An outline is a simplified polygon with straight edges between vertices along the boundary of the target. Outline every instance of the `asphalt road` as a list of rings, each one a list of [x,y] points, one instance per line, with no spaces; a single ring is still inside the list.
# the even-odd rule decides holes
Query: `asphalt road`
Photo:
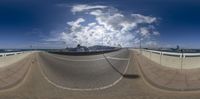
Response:
[[[67,56],[51,54],[43,52],[37,52],[33,54],[32,58],[32,62],[31,67],[24,78],[20,83],[13,87],[5,90],[0,90],[0,99],[95,99],[156,99],[199,99],[200,95],[199,92],[191,92],[187,93],[179,92],[172,92],[161,90],[150,85],[146,82],[141,73],[138,67],[134,57],[136,54],[130,51],[124,49],[119,51],[103,55],[81,56]]]
[[[105,55],[107,56],[99,55],[86,57],[86,56],[67,57],[65,56],[46,53],[39,53],[40,66],[42,67],[42,71],[45,77],[54,85],[60,87],[64,89],[77,90],[93,90],[104,89],[111,86],[115,83],[119,82],[119,81],[123,75],[124,72],[128,66],[129,57],[127,53],[129,53],[124,51],[123,55],[119,58],[115,58],[112,56],[116,56],[119,54],[117,53],[113,53]]]

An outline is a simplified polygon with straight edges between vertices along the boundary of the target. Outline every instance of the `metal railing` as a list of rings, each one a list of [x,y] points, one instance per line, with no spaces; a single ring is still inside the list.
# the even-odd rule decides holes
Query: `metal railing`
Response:
[[[194,56],[198,57],[199,56],[200,58],[200,53],[184,53],[170,52],[157,51],[153,50],[144,50],[144,49],[141,51],[145,51],[153,53],[157,53],[163,55],[169,55],[180,56],[180,58],[183,57],[183,58],[188,57],[196,57]]]
[[[200,53],[192,53],[176,52],[171,52],[159,51],[151,50],[141,49],[140,53],[144,56],[159,64],[161,64],[163,66],[171,67],[181,69],[185,69],[200,68]]]
[[[5,53],[0,53],[0,57],[10,56],[15,55],[16,55],[24,53],[25,52],[9,52]]]

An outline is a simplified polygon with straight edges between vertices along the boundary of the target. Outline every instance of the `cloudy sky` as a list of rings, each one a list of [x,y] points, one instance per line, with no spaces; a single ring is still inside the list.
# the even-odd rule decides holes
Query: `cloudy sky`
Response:
[[[190,0],[186,1],[180,0],[176,1],[172,0],[167,1],[159,0],[110,0],[71,0],[56,0],[58,1],[51,0],[45,1],[33,0],[35,1],[27,0],[25,1],[21,0],[17,1],[10,0],[0,1],[0,48],[30,48],[31,45],[36,48],[56,48],[73,47],[79,44],[87,46],[98,45],[120,46],[129,47],[138,47],[141,40],[143,46],[148,47],[174,47],[178,45],[185,48],[200,48],[200,10],[200,2]]]

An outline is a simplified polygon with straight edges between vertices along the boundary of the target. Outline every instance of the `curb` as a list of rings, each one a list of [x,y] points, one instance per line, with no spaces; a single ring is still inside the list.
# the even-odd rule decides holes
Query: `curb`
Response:
[[[164,91],[179,92],[188,92],[197,91],[195,92],[200,91],[200,88],[194,89],[181,89],[171,88],[164,86],[156,84],[151,80],[150,80],[146,74],[144,73],[143,68],[139,62],[137,57],[136,59],[135,57],[136,64],[138,65],[140,73],[141,73],[143,77],[145,82],[146,82],[152,87],[157,88],[155,89],[160,89]]]

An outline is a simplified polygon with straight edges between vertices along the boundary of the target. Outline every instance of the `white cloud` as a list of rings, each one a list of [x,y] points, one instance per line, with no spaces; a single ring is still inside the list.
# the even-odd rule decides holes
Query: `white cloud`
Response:
[[[94,18],[95,19],[90,19],[80,16],[74,21],[67,22],[68,26],[68,32],[64,32],[60,33],[60,35],[56,37],[58,40],[62,40],[65,41],[68,46],[76,46],[77,44],[86,45],[84,46],[101,45],[118,46],[119,44],[122,46],[129,46],[134,47],[132,46],[137,46],[140,40],[143,40],[147,42],[152,42],[150,38],[153,36],[160,34],[156,31],[155,30],[154,24],[157,20],[157,18],[148,16],[146,16],[139,14],[124,14],[116,8],[107,6],[99,5],[94,5],[94,6],[83,4],[84,5],[78,4],[80,5],[75,5],[71,8],[72,13],[77,13],[84,12],[82,16],[93,16]],[[90,21],[93,20],[92,22]]]
[[[81,28],[80,22],[81,23],[85,21],[85,19],[81,18],[79,18],[75,21],[67,22],[68,25],[71,26],[71,31],[79,31]]]
[[[74,5],[71,10],[73,13],[80,12],[92,9],[103,9],[107,7],[108,6],[97,5],[93,6],[85,4],[81,4],[77,5]]]
[[[154,31],[153,33],[154,35],[158,35],[161,34],[157,31]]]
[[[141,29],[140,27],[140,32],[142,36],[146,36],[150,35],[150,31],[147,29],[149,28],[143,27]]]
[[[146,16],[139,14],[132,14],[130,15],[134,18],[135,22],[140,23],[149,23],[150,24],[156,21],[156,18],[154,17]]]

